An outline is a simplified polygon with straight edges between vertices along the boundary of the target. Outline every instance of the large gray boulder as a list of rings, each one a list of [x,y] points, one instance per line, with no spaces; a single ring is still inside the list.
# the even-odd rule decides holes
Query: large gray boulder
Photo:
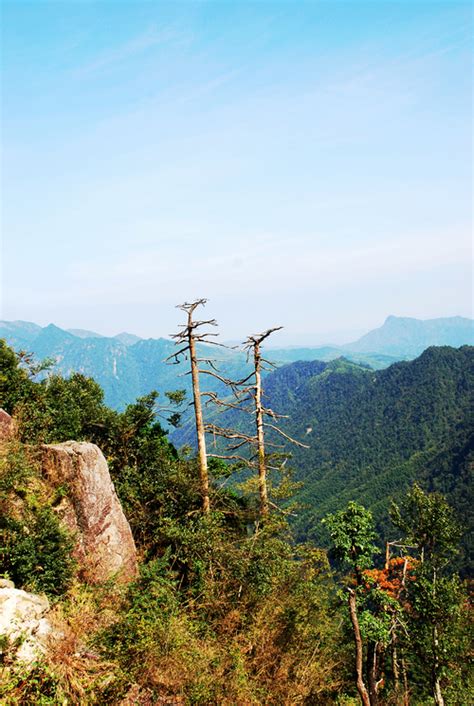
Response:
[[[42,446],[42,468],[44,476],[53,487],[62,487],[65,491],[64,497],[57,509],[59,515],[63,522],[76,538],[75,556],[79,563],[81,578],[91,583],[101,582],[113,577],[123,581],[131,580],[137,573],[136,549],[130,528],[117,496],[111,480],[107,463],[100,449],[92,443],[69,441],[61,444],[47,445]]]

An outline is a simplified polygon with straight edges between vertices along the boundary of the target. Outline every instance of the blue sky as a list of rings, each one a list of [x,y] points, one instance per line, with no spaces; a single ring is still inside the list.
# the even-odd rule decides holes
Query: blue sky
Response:
[[[471,178],[471,11],[469,3],[447,2],[271,1],[153,2],[2,1],[2,317],[94,329],[107,334],[128,330],[144,336],[166,335],[175,329],[180,317],[173,305],[195,297],[209,297],[208,313],[218,318],[224,337],[237,338],[272,325],[285,325],[279,343],[316,343],[326,339],[340,340],[380,324],[389,313],[424,318],[472,313]]]

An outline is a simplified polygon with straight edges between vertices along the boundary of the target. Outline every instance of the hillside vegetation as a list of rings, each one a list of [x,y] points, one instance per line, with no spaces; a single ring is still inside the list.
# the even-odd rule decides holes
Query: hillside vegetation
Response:
[[[383,535],[393,532],[389,520],[388,511],[391,500],[400,497],[415,480],[428,490],[436,489],[445,493],[470,529],[473,525],[472,471],[474,466],[473,445],[474,416],[474,347],[464,346],[460,350],[447,347],[429,348],[415,361],[395,363],[385,370],[374,371],[342,359],[326,363],[318,361],[293,363],[282,367],[266,376],[264,385],[266,406],[289,417],[281,423],[283,431],[309,445],[308,449],[296,447],[291,449],[295,480],[302,481],[302,486],[295,496],[301,505],[294,523],[298,536],[327,546],[328,539],[320,520],[328,513],[344,507],[349,500],[357,500],[372,510]],[[231,426],[246,423],[237,410],[223,413],[221,425]],[[174,443],[191,440],[185,427],[174,432]],[[473,572],[466,555],[470,536],[468,531],[462,544],[465,549],[465,571]]]
[[[0,575],[12,578],[18,587],[47,593],[55,603],[54,613],[62,639],[30,672],[14,663],[15,646],[2,641],[0,701],[6,704],[285,704],[356,704],[362,687],[356,678],[357,651],[353,636],[358,634],[371,706],[409,702],[423,706],[441,689],[445,704],[469,706],[468,617],[465,589],[452,566],[460,531],[454,513],[440,494],[429,495],[415,485],[392,514],[405,549],[394,548],[385,566],[376,546],[389,538],[375,531],[371,511],[354,502],[325,518],[334,558],[332,569],[326,553],[312,541],[297,542],[285,516],[288,485],[271,484],[272,513],[262,518],[254,486],[237,493],[229,477],[233,469],[222,463],[209,463],[211,512],[203,514],[196,458],[180,455],[156,417],[157,393],[150,393],[118,412],[104,405],[101,387],[78,372],[67,378],[47,373],[28,356],[19,356],[0,341],[0,405],[17,420],[16,436],[0,448]],[[359,413],[367,433],[392,415],[398,434],[409,411],[406,442],[415,445],[447,438],[453,419],[463,428],[472,371],[472,349],[427,351],[419,360],[376,373],[346,361],[302,363],[286,366],[267,378],[267,395],[274,394],[276,404],[301,414],[311,406],[312,418],[298,417],[287,423],[304,436],[309,422],[322,425],[317,458],[328,452],[338,428],[331,407],[345,432],[352,429],[351,415]],[[49,493],[36,462],[35,450],[40,443],[72,439],[92,441],[102,447],[140,554],[140,577],[129,585],[88,586],[79,582],[70,558],[71,538],[60,525],[54,512],[61,495]],[[420,465],[436,487],[465,468],[463,434],[453,447],[446,446],[439,466]],[[368,458],[354,440],[344,440],[334,449],[335,469],[343,467],[346,453],[365,463]],[[388,438],[385,471],[393,460],[395,471],[401,450]],[[422,414],[420,401],[411,400],[416,387],[427,395],[427,411]],[[456,483],[451,498],[467,506],[463,488]],[[368,451],[374,457],[383,440],[383,430]],[[392,410],[397,389],[403,406]],[[414,526],[420,517],[424,524],[420,538]]]

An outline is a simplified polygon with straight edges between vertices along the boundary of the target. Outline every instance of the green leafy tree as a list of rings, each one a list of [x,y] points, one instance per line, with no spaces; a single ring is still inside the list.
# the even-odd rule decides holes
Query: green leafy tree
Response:
[[[372,566],[373,556],[378,550],[375,542],[377,537],[371,512],[358,503],[351,501],[344,510],[328,515],[323,521],[329,532],[332,543],[332,553],[334,557],[353,570],[360,585],[362,581],[362,570]]]
[[[39,385],[33,381],[33,377],[41,371],[41,366],[37,366],[33,361],[32,356],[22,351],[17,353],[7,346],[6,342],[0,339],[0,406],[10,414],[14,414],[22,407],[29,407],[31,417],[35,416],[35,410],[42,408],[42,391]]]
[[[89,440],[101,443],[105,440],[105,431],[115,414],[103,404],[103,391],[95,381],[79,373],[74,373],[68,379],[56,374],[43,376],[41,380],[35,379],[49,369],[51,362],[47,360],[37,363],[31,354],[23,352],[16,353],[0,340],[0,405],[18,421],[20,439],[29,443],[50,443],[71,440]]]
[[[95,440],[103,436],[102,432],[111,414],[103,404],[103,391],[95,381],[79,373],[75,373],[68,378],[64,378],[59,375],[52,375],[42,382],[44,398],[46,428],[43,436],[47,442],[60,442],[68,440]]]
[[[410,610],[410,637],[411,647],[417,656],[416,671],[429,683],[436,706],[445,706],[444,690],[455,680],[456,663],[461,656],[462,647],[461,628],[462,601],[463,595],[459,577],[450,567],[453,557],[457,554],[461,530],[453,511],[443,496],[438,493],[425,493],[416,483],[401,504],[392,506],[392,522],[404,532],[406,542],[415,547],[419,561],[416,580],[411,583],[409,596]],[[465,701],[455,700],[459,704]]]
[[[378,682],[377,675],[380,656],[380,647],[388,638],[388,631],[383,608],[383,596],[376,592],[370,598],[364,591],[363,571],[372,566],[373,556],[377,549],[375,542],[377,537],[371,512],[355,502],[351,501],[344,510],[328,515],[323,521],[329,531],[333,546],[333,554],[342,564],[350,567],[355,583],[355,588],[348,586],[348,607],[353,632],[355,649],[356,683],[358,692],[364,706],[375,706],[378,702]],[[367,675],[367,685],[364,677],[364,641],[366,642],[365,659],[365,671]]]

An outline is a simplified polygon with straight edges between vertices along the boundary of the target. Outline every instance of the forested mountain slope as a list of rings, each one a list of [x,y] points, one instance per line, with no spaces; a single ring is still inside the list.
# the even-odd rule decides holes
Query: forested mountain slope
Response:
[[[469,477],[472,472],[473,393],[474,387],[474,348],[465,346],[459,349],[446,347],[430,348],[414,361],[397,363],[384,370],[374,371],[341,359],[327,363],[317,362],[299,362],[282,367],[269,375],[264,382],[266,406],[290,417],[281,423],[281,428],[293,437],[310,445],[309,449],[294,447],[291,463],[295,470],[296,479],[305,481],[296,498],[304,505],[295,521],[299,537],[326,542],[320,521],[323,516],[346,505],[349,500],[358,500],[373,511],[381,529],[387,530],[390,498],[399,496],[415,479],[428,488],[442,490],[467,521],[472,499]],[[238,411],[222,415],[222,425],[242,424]]]
[[[320,518],[352,499],[358,500],[373,510],[380,523],[386,523],[386,511],[390,496],[398,494],[415,479],[442,487],[460,510],[468,506],[467,496],[469,485],[465,476],[469,452],[468,440],[473,427],[474,347],[464,347],[458,350],[444,347],[427,349],[416,361],[397,363],[382,371],[372,372],[350,364],[337,363],[328,365],[323,371],[312,375],[299,385],[297,395],[291,395],[287,388],[290,371],[282,367],[265,381],[269,404],[291,417],[283,427],[298,439],[306,439],[311,446],[309,450],[295,448],[293,460],[298,478],[305,481],[300,497],[310,508],[297,520],[301,534],[321,538]],[[453,444],[460,450],[457,456]]]

